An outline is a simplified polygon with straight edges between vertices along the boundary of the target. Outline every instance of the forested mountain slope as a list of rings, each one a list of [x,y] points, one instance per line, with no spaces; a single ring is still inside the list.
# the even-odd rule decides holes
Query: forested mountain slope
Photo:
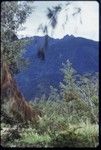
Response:
[[[36,36],[31,38],[29,38],[30,44],[26,46],[26,50],[22,56],[27,60],[30,62],[29,66],[16,75],[15,78],[20,89],[24,95],[27,99],[31,99],[35,97],[41,97],[43,93],[44,94],[48,94],[50,89],[50,85],[54,86],[54,87],[59,89],[59,84],[61,80],[62,82],[63,76],[63,75],[60,70],[62,67],[62,63],[65,63],[67,59],[69,59],[73,66],[77,71],[77,72],[81,74],[98,72],[99,64],[99,47],[98,42],[97,42],[79,37],[77,37],[66,35],[64,38],[60,39],[55,39],[48,37],[48,46],[46,50],[45,51],[45,58],[44,60],[40,60],[37,56],[37,52],[39,47],[43,47],[44,43],[45,37],[40,37]]]

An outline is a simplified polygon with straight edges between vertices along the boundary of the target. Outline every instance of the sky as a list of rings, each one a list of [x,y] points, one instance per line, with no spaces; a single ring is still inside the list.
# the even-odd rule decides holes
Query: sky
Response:
[[[27,19],[23,26],[25,29],[26,30],[18,31],[18,33],[17,33],[19,38],[26,37],[30,37],[38,35],[38,36],[42,36],[45,35],[41,32],[43,31],[37,32],[37,28],[38,28],[40,24],[47,25],[49,30],[48,35],[54,38],[58,38],[60,39],[64,37],[66,35],[73,35],[76,37],[83,37],[89,39],[91,39],[95,41],[99,41],[99,3],[96,1],[71,1],[70,5],[66,6],[66,4],[70,1],[34,1],[36,2],[31,2],[31,6],[35,7],[34,8],[34,10]],[[52,34],[53,32],[51,31],[53,31],[50,25],[46,15],[47,11],[47,8],[52,8],[53,6],[57,6],[58,4],[62,4],[62,8],[63,8],[59,14],[58,15],[58,23],[54,31],[54,34]],[[81,8],[81,13],[77,15],[73,16],[72,14],[75,12],[77,7]],[[68,14],[68,20],[66,24],[64,29],[63,30],[63,25],[66,19],[66,14]]]

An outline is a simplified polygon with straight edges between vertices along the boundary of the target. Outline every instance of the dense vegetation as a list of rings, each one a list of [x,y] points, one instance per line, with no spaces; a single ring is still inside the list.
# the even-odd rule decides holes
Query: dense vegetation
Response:
[[[98,108],[99,104],[98,95],[98,75],[97,73],[93,75],[89,74],[85,74],[84,76],[78,75],[74,69],[73,70],[72,65],[68,60],[65,65],[64,63],[62,68],[61,70],[64,74],[64,79],[62,83],[60,83],[61,90],[58,93],[57,89],[56,89],[51,86],[50,96],[47,99],[44,94],[41,99],[37,98],[30,102],[33,108],[37,108],[42,111],[42,115],[37,122],[33,123],[29,122],[29,124],[24,123],[26,124],[20,122],[12,125],[7,123],[2,122],[4,119],[2,118],[1,130],[2,138],[2,145],[6,146],[21,147],[95,147],[99,144],[98,137],[99,133],[98,122]]]
[[[98,137],[99,133],[98,124],[98,115],[99,113],[98,108],[99,104],[98,95],[98,73],[90,74],[86,74],[82,76],[77,74],[77,72],[72,68],[72,64],[68,60],[61,70],[64,75],[64,80],[60,84],[61,90],[59,91],[51,86],[50,96],[47,99],[44,94],[41,98],[42,99],[36,98],[28,104],[17,87],[13,79],[14,75],[22,65],[21,64],[22,61],[20,56],[23,48],[22,48],[28,40],[18,40],[16,33],[18,29],[22,27],[22,25],[26,20],[27,16],[31,13],[31,9],[28,5],[28,2],[10,2],[2,2],[1,9],[1,49],[2,61],[1,65],[2,69],[1,82],[2,93],[1,102],[1,145],[4,147],[66,147],[95,147],[99,144]],[[54,28],[56,25],[57,12],[60,11],[60,6],[53,9],[53,15],[49,8],[48,18],[51,18],[51,24]],[[31,119],[28,123],[28,112],[34,112],[38,114],[38,111],[40,111],[42,115],[39,115],[37,120],[31,121]],[[27,122],[24,120],[27,115]],[[19,120],[23,118],[23,121]],[[22,107],[19,105],[22,104]],[[58,11],[54,10],[57,9]]]

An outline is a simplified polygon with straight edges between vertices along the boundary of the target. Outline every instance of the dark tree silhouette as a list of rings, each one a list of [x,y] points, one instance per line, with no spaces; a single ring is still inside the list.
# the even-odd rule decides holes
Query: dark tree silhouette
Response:
[[[40,58],[41,60],[45,60],[45,55],[44,48],[40,48],[38,51],[37,55],[39,59]]]

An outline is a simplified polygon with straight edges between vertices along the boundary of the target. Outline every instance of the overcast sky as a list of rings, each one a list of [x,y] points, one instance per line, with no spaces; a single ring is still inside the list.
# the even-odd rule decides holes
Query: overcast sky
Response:
[[[50,7],[55,6],[58,4],[62,4],[62,11],[59,13],[58,18],[58,23],[55,30],[54,29],[54,33],[52,36],[52,30],[50,26],[49,27],[49,36],[56,38],[62,38],[66,35],[68,34],[71,35],[71,34],[77,37],[77,36],[82,37],[89,39],[91,39],[97,41],[99,40],[99,5],[97,1],[76,1],[71,3],[68,7],[68,9],[66,13],[66,6],[65,4],[68,2],[64,1],[36,1],[30,4],[34,6],[35,6],[35,10],[33,12],[26,21],[26,23],[22,26],[26,27],[26,29],[22,31],[19,31],[18,34],[19,38],[22,37],[40,35],[38,36],[43,36],[43,33],[40,31],[38,34],[37,29],[40,24],[48,24],[49,22],[49,21],[46,16],[47,8],[47,7],[52,8]],[[74,17],[72,15],[74,11],[75,13],[75,7],[80,7],[81,9],[81,13],[78,15]],[[66,18],[66,14],[67,12],[68,14],[69,19],[66,25],[65,24],[65,29],[63,29],[63,23],[65,22]],[[81,19],[81,23],[80,21]]]

